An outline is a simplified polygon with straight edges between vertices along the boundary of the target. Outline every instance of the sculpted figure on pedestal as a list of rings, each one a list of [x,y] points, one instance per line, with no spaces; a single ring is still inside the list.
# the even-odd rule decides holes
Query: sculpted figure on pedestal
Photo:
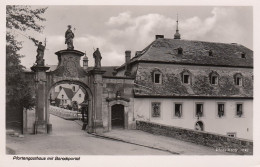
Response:
[[[95,60],[95,68],[100,69],[101,67],[101,59],[102,59],[100,51],[99,53],[99,48],[97,48],[95,52],[94,51],[93,56]]]
[[[73,50],[74,49],[73,42],[74,34],[71,29],[71,25],[68,25],[68,28],[66,32],[65,33],[65,44],[67,44],[67,49],[69,50]]]

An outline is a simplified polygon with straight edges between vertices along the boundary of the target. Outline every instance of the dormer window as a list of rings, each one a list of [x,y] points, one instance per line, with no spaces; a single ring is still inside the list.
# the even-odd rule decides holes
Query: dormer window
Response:
[[[161,73],[155,72],[154,75],[154,83],[160,84],[161,82]]]
[[[190,83],[190,76],[188,74],[184,74],[183,77],[183,83],[188,84]]]
[[[218,81],[219,75],[217,72],[213,71],[209,74],[210,82],[210,84],[214,85],[218,85]]]
[[[235,85],[242,86],[242,80],[243,82],[242,78],[243,78],[242,74],[238,73],[239,74],[235,74],[234,79]]]
[[[162,72],[158,69],[154,69],[152,73],[152,77],[153,83],[157,84],[161,84],[162,82]]]
[[[245,52],[241,53],[241,58],[245,59],[246,58],[246,54],[244,53]]]
[[[75,93],[75,86],[73,86],[72,89]]]
[[[177,50],[178,52],[178,54],[183,54],[183,50],[180,46]]]
[[[191,74],[188,70],[184,70],[181,74],[182,78],[182,82],[185,84],[190,84],[191,82]]]
[[[209,56],[213,56],[213,54],[212,50],[209,50]]]

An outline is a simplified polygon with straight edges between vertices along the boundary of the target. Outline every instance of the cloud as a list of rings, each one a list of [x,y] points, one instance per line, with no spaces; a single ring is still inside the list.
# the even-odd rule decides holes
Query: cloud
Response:
[[[162,14],[154,13],[150,13],[141,15],[137,15],[127,11],[113,16],[109,17],[102,26],[99,26],[100,32],[97,36],[90,32],[83,34],[76,34],[74,41],[74,45],[76,50],[86,51],[87,55],[89,58],[89,65],[94,66],[94,61],[92,56],[93,52],[93,48],[99,48],[103,57],[102,61],[102,65],[106,66],[113,65],[121,65],[125,61],[124,54],[125,50],[132,50],[132,56],[134,56],[135,51],[142,50],[152,42],[157,34],[161,34],[165,36],[165,38],[173,38],[176,26],[176,19]],[[234,8],[224,7],[225,8],[216,7],[208,14],[203,17],[204,18],[195,15],[191,17],[181,18],[179,21],[179,26],[181,37],[182,39],[193,40],[210,41],[230,43],[234,42],[242,44],[247,37],[247,30],[241,26],[239,15],[239,11]],[[67,47],[64,43],[64,35],[58,36],[47,36],[47,48],[50,48],[50,51],[46,51],[46,62],[54,62],[53,59],[58,59],[52,54],[58,50],[64,49]]]
[[[139,50],[144,48],[146,44],[147,46],[154,39],[156,34],[160,34],[162,33],[169,32],[169,30],[172,30],[175,24],[175,20],[174,20],[163,15],[157,14],[151,14],[143,15],[135,17],[132,17],[129,12],[125,12],[127,13],[121,13],[116,17],[111,17],[107,23],[108,26],[112,26],[113,28],[109,30],[109,38],[110,38],[112,42],[117,43],[120,45],[124,44],[123,48],[126,49],[135,49]],[[122,25],[127,25],[129,26],[122,27]]]
[[[131,13],[129,12],[123,12],[125,13],[120,13],[118,16],[110,17],[108,21],[106,23],[107,25],[112,26],[118,26],[131,23],[130,18],[131,20]]]
[[[184,39],[211,41],[229,43],[233,42],[242,43],[243,41],[242,37],[246,34],[246,30],[245,30],[241,27],[237,21],[238,14],[234,9],[230,8],[215,8],[211,11],[211,15],[204,19],[204,20],[196,16],[187,19],[180,22],[180,31]]]

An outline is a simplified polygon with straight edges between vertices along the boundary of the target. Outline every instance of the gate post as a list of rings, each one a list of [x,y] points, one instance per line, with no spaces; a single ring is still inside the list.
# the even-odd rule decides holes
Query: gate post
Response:
[[[50,67],[36,65],[36,66],[31,67],[31,70],[35,72],[35,78],[36,96],[36,106],[35,111],[36,109],[34,128],[34,132],[35,134],[40,133],[47,133],[47,124],[48,124],[47,120],[47,116],[46,112],[47,112],[46,104],[45,104],[47,100],[46,99],[47,90],[46,86],[47,86],[46,72]]]
[[[93,130],[89,129],[95,133],[103,133],[103,128],[102,111],[102,100],[103,86],[102,75],[106,72],[99,69],[101,68],[95,68],[89,72],[92,76],[93,82],[93,89],[94,87],[93,96],[94,103],[93,110],[94,112],[92,117],[93,119],[92,129]]]

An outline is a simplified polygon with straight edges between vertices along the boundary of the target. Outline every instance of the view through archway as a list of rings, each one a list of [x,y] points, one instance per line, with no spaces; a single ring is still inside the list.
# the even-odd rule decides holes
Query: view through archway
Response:
[[[65,120],[73,121],[77,122],[80,126],[77,127],[80,128],[84,125],[88,125],[89,123],[89,115],[91,104],[90,100],[91,102],[90,96],[86,88],[80,84],[74,83],[59,82],[59,83],[54,84],[51,88],[48,95],[48,106],[50,121],[53,127],[53,131],[55,131],[55,127],[59,127],[63,125],[54,125],[58,123],[54,121],[52,121],[52,116],[57,116],[64,119]],[[66,131],[66,129],[60,128],[59,129],[59,130]]]

